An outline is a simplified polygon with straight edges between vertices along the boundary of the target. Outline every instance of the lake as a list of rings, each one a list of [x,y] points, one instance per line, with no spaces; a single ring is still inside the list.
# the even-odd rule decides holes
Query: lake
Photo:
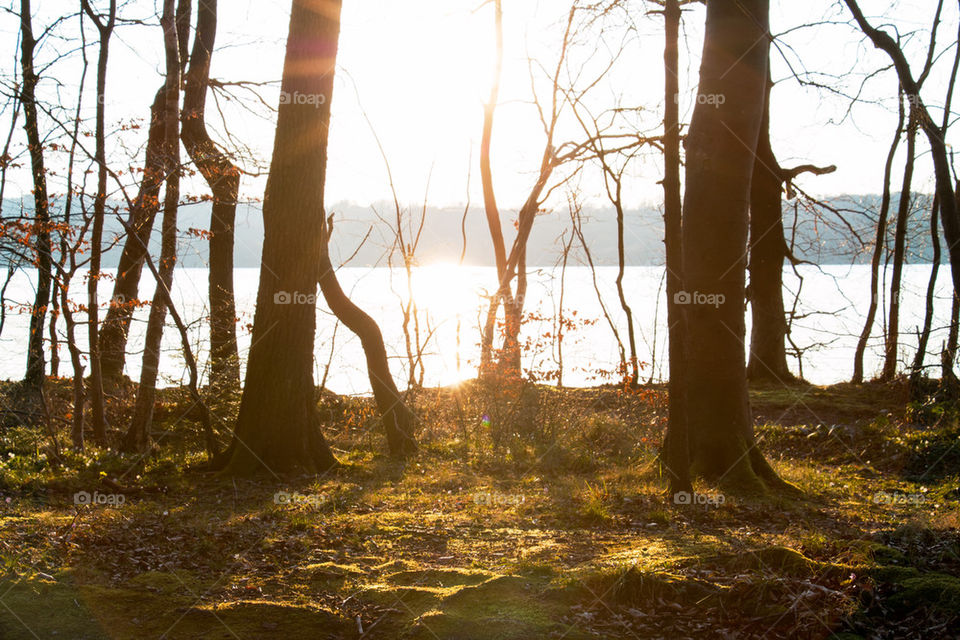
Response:
[[[799,266],[799,278],[785,269],[785,300],[789,309],[799,288],[800,296],[791,338],[802,351],[802,374],[811,383],[826,384],[847,380],[851,376],[853,354],[869,302],[870,266]],[[411,285],[419,316],[426,386],[444,385],[475,376],[479,355],[479,330],[484,318],[484,296],[496,285],[493,267],[463,267],[448,263],[415,268]],[[564,315],[574,321],[563,340],[564,385],[583,386],[611,381],[609,374],[619,363],[617,346],[608,323],[604,319],[589,268],[569,267],[566,272],[563,300]],[[406,386],[408,363],[401,317],[409,288],[404,270],[382,268],[343,268],[338,272],[344,290],[381,324],[397,383]],[[665,308],[663,267],[627,267],[624,282],[627,298],[633,309],[639,358],[646,364],[641,376],[659,381],[667,378]],[[315,353],[316,378],[319,383],[330,361],[327,388],[342,394],[362,394],[369,391],[360,342],[328,312],[321,297],[317,308],[318,326]],[[522,332],[531,342],[523,365],[541,373],[557,370],[553,320],[560,305],[560,269],[542,268],[530,270],[526,310],[534,315]],[[26,270],[15,275],[7,290],[7,320],[0,339],[0,378],[15,379],[23,376],[30,302],[33,296],[35,273]],[[179,269],[176,274],[173,295],[181,315],[190,323],[190,339],[203,365],[206,360],[208,334],[205,321],[207,273],[204,269]],[[931,265],[907,265],[905,269],[902,303],[900,361],[908,366],[914,356],[917,330],[923,323],[924,298]],[[244,267],[235,272],[241,358],[249,348],[259,270]],[[942,266],[938,278],[934,332],[926,362],[932,375],[939,374],[939,351],[947,335],[951,286],[949,268]],[[187,379],[176,328],[170,322],[162,344],[161,385],[175,385]],[[615,292],[616,267],[597,267],[596,278],[603,302],[626,342],[625,318]],[[137,380],[148,308],[137,311],[130,341],[127,374]],[[878,372],[882,363],[884,314],[880,312],[867,353],[865,369],[868,376]],[[85,285],[81,274],[72,282],[73,301],[85,304]],[[72,374],[66,346],[61,343],[61,376]],[[152,276],[145,270],[141,297],[150,300],[153,288]],[[105,278],[100,285],[104,307],[109,299],[113,282]],[[85,349],[85,326],[78,326],[78,340]],[[789,358],[793,371],[801,373],[797,358]]]

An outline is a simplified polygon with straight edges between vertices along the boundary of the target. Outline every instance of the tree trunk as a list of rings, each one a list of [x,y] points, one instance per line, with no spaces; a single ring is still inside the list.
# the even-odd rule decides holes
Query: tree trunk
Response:
[[[697,100],[687,140],[687,175],[682,228],[682,238],[687,326],[685,339],[686,415],[693,472],[731,492],[758,493],[785,485],[761,455],[754,437],[744,357],[745,321],[742,303],[745,291],[749,196],[754,157],[763,115],[769,44],[769,0],[743,0],[735,4],[722,0],[708,0],[699,94],[715,100]]]
[[[165,292],[171,289],[176,258],[177,213],[179,202],[179,107],[180,61],[177,31],[174,9],[174,0],[164,0],[162,22],[164,35],[166,66],[165,117],[164,153],[169,169],[165,185],[159,271],[148,320],[140,380],[132,420],[124,442],[124,449],[131,451],[147,451],[149,444],[159,366],[162,337],[167,310]]]
[[[165,174],[169,170],[164,155],[166,90],[162,86],[157,92],[151,108],[150,123],[145,155],[143,175],[138,194],[128,215],[128,227],[133,228],[133,233],[127,233],[119,260],[110,306],[99,333],[102,376],[105,381],[114,383],[122,377],[124,368],[128,335],[137,299],[145,254],[153,228],[156,215],[160,208],[159,195]]]
[[[31,313],[28,341],[26,371],[23,383],[24,392],[41,398],[45,374],[44,333],[47,307],[50,301],[51,287],[52,250],[51,246],[49,206],[43,151],[43,143],[40,137],[35,90],[39,79],[34,70],[33,56],[36,45],[32,29],[30,0],[20,0],[22,83],[20,97],[25,117],[25,128],[30,154],[34,201],[34,250],[36,255],[37,287]]]
[[[906,240],[916,148],[917,125],[912,108],[907,125],[907,157],[899,201],[894,243],[893,269],[891,278],[887,333],[885,343],[885,357],[881,380],[890,381],[895,377],[897,370],[897,355],[899,340],[899,326],[901,283],[906,251]]]
[[[750,281],[748,290],[752,317],[750,352],[747,373],[749,380],[765,380],[787,383],[794,379],[787,363],[785,344],[787,328],[783,297],[783,268],[786,252],[782,215],[782,191],[784,176],[771,147],[769,134],[770,124],[770,94],[773,80],[767,75],[763,116],[757,147],[750,192],[750,250],[749,265]]]
[[[322,250],[324,180],[341,7],[341,0],[293,0],[281,87],[285,95],[314,97],[307,103],[291,100],[280,103],[271,168],[263,205],[265,240],[250,352],[236,430],[226,468],[229,474],[248,474],[265,470],[275,473],[294,471],[325,472],[338,465],[319,427],[313,371],[313,352],[316,323],[317,258]]]
[[[679,72],[678,47],[681,12],[678,0],[666,0],[664,5],[665,31],[664,65],[665,73],[664,157],[665,169],[663,184],[664,194],[664,207],[666,280],[668,334],[669,401],[668,410],[668,429],[664,440],[662,457],[672,493],[692,491],[689,471],[690,463],[685,412],[685,398],[683,344],[685,333],[684,307],[678,304],[677,296],[683,289],[682,218],[682,207],[680,175]]]
[[[209,136],[205,124],[205,103],[211,59],[216,37],[217,19],[217,0],[206,0],[199,4],[196,34],[186,78],[182,119],[182,140],[188,153],[210,187],[213,196],[209,248],[210,350],[211,384],[216,387],[236,387],[239,383],[239,359],[236,334],[236,312],[233,281],[234,229],[240,174],[239,170]]]
[[[101,273],[102,240],[106,211],[107,170],[105,144],[106,77],[109,53],[109,43],[116,20],[116,0],[111,0],[106,20],[94,13],[87,0],[82,0],[83,9],[94,23],[98,30],[100,40],[97,70],[97,106],[95,131],[96,149],[95,154],[98,167],[97,189],[91,231],[90,263],[87,279],[87,332],[89,348],[90,378],[87,394],[90,405],[91,421],[95,439],[100,445],[106,441],[106,426],[104,406],[104,394],[100,352],[99,327],[99,301],[98,292]]]
[[[918,345],[911,368],[910,379],[911,397],[917,397],[918,384],[923,373],[924,363],[929,342],[935,308],[935,302],[936,284],[942,255],[940,240],[938,232],[939,203],[935,195],[931,210],[930,228],[933,253],[932,257],[931,272],[928,282],[925,299],[925,312],[923,326],[918,339]]]
[[[405,403],[395,383],[390,370],[385,345],[380,328],[374,319],[353,303],[341,287],[329,256],[329,240],[332,233],[332,219],[323,225],[320,258],[319,284],[326,303],[337,318],[360,339],[365,356],[370,383],[383,425],[390,455],[396,457],[403,457],[413,454],[417,448],[413,432],[415,417]]]
[[[901,96],[899,100],[899,112],[897,129],[885,162],[881,206],[878,215],[874,250],[871,262],[871,277],[870,300],[864,326],[857,344],[854,357],[854,369],[851,383],[860,384],[864,379],[864,358],[867,345],[875,320],[879,302],[879,292],[880,264],[886,243],[887,221],[891,197],[891,182],[892,166],[898,145],[903,131],[905,115]]]

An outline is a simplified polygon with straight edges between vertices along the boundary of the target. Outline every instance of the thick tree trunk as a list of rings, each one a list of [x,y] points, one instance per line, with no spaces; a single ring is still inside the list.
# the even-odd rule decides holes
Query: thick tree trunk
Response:
[[[885,343],[885,357],[881,380],[889,381],[895,377],[897,370],[897,354],[899,342],[900,299],[903,268],[906,255],[906,240],[916,148],[917,125],[912,112],[907,123],[907,157],[899,201],[894,241],[893,270],[891,276],[887,331]]]
[[[404,457],[414,453],[417,447],[413,432],[414,424],[414,415],[406,405],[393,379],[381,330],[375,320],[353,303],[341,287],[331,261],[328,248],[333,225],[332,220],[324,223],[320,257],[319,284],[325,300],[330,309],[338,319],[359,338],[365,355],[369,379],[385,432],[390,456]]]
[[[760,453],[754,437],[744,357],[745,322],[742,302],[745,294],[748,211],[754,156],[762,120],[769,45],[769,0],[743,0],[734,4],[723,0],[708,0],[699,92],[700,96],[724,96],[724,100],[698,100],[687,139],[687,175],[682,226],[684,281],[687,294],[685,350],[686,414],[693,472],[732,492],[757,493],[784,485]]]
[[[750,248],[749,267],[750,281],[748,290],[752,319],[750,350],[747,372],[749,380],[767,380],[786,383],[794,379],[787,363],[785,344],[787,328],[783,297],[783,268],[786,252],[782,215],[782,191],[784,175],[771,146],[769,134],[770,124],[770,94],[773,83],[767,76],[763,116],[757,147],[750,192]]]
[[[886,244],[887,223],[891,197],[891,182],[892,166],[903,130],[905,117],[902,99],[901,95],[897,129],[885,162],[881,206],[878,216],[874,248],[871,263],[871,277],[870,300],[863,329],[859,338],[854,357],[854,368],[851,383],[860,384],[864,379],[864,359],[868,341],[873,328],[879,303],[879,292],[880,264]]]
[[[38,79],[34,69],[33,55],[36,44],[32,29],[30,0],[20,0],[22,82],[20,95],[25,117],[25,127],[30,154],[34,201],[34,251],[36,255],[37,285],[35,298],[32,306],[28,339],[26,371],[23,383],[24,391],[41,398],[45,372],[44,335],[46,312],[50,301],[51,289],[52,249],[51,245],[49,205],[43,151],[43,144],[40,136],[35,91]]]
[[[125,363],[127,339],[138,294],[145,253],[153,228],[156,215],[160,208],[159,193],[168,167],[164,155],[165,126],[164,115],[166,96],[165,86],[156,93],[152,106],[143,175],[138,194],[128,215],[128,225],[134,233],[127,233],[119,260],[110,306],[99,333],[102,376],[107,383],[114,383],[122,377]]]
[[[237,425],[226,471],[232,474],[249,474],[266,469],[274,473],[293,471],[324,472],[338,465],[319,427],[313,371],[313,352],[316,323],[317,257],[321,255],[322,241],[324,181],[341,6],[340,0],[293,0],[281,87],[286,94],[313,97],[310,104],[292,100],[280,104],[271,168],[263,205],[265,239],[252,339]]]
[[[664,5],[665,31],[664,65],[665,73],[664,155],[665,171],[663,179],[666,268],[666,292],[667,296],[669,391],[668,428],[664,443],[663,461],[671,492],[691,492],[690,463],[685,408],[685,400],[683,344],[685,333],[684,307],[678,304],[678,296],[683,290],[682,217],[680,173],[679,78],[678,43],[681,14],[678,0],[666,0]]]
[[[233,387],[239,385],[239,359],[236,334],[236,312],[233,281],[234,229],[240,172],[225,153],[219,149],[210,137],[205,126],[205,103],[211,59],[215,43],[217,24],[217,0],[206,0],[199,3],[196,35],[186,78],[182,119],[182,140],[188,153],[210,187],[213,196],[209,244],[210,254],[209,274],[211,385]]]
[[[165,185],[159,273],[148,319],[140,379],[133,416],[124,444],[124,449],[131,451],[143,451],[148,450],[159,366],[162,337],[167,311],[165,292],[171,289],[176,258],[177,213],[179,201],[179,108],[180,60],[174,6],[174,0],[164,0],[162,23],[164,34],[166,65],[166,82],[164,118],[165,122],[164,150],[169,170]]]

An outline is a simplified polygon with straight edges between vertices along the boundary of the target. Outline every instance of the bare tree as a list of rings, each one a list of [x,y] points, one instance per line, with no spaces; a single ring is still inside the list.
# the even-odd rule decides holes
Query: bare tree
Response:
[[[163,292],[171,290],[176,259],[177,237],[177,215],[180,191],[179,142],[179,115],[180,59],[177,21],[175,14],[175,0],[164,0],[161,22],[164,37],[166,68],[166,83],[164,116],[165,124],[164,151],[170,169],[165,181],[159,274],[148,320],[140,380],[133,417],[125,438],[124,448],[130,451],[145,451],[149,446],[150,432],[159,367],[162,336],[168,306]]]
[[[239,383],[239,359],[236,334],[236,312],[233,277],[234,259],[234,227],[240,180],[240,170],[214,142],[207,131],[205,121],[205,107],[212,54],[215,44],[217,25],[217,0],[200,0],[198,8],[196,35],[185,80],[185,86],[181,136],[186,150],[210,187],[213,197],[211,216],[209,248],[210,355],[211,384],[215,386],[236,387]]]
[[[50,215],[43,147],[39,128],[36,89],[39,79],[34,67],[34,55],[37,44],[32,27],[30,0],[21,0],[20,7],[22,85],[20,92],[20,101],[23,107],[33,183],[34,207],[33,243],[37,273],[37,285],[35,298],[32,306],[28,339],[26,372],[23,382],[24,391],[36,398],[41,396],[45,377],[44,332],[47,307],[50,302],[52,275],[52,246],[50,234]]]
[[[96,440],[101,443],[106,441],[106,425],[104,403],[104,394],[100,355],[98,286],[101,275],[101,259],[107,195],[107,172],[105,131],[106,83],[110,39],[116,23],[117,0],[110,0],[107,14],[103,17],[94,11],[88,0],[81,0],[83,10],[95,25],[99,34],[99,50],[97,66],[97,101],[95,138],[96,142],[96,161],[98,165],[97,190],[94,202],[89,269],[87,276],[87,332],[89,347],[90,379],[87,391],[91,409],[91,420]]]

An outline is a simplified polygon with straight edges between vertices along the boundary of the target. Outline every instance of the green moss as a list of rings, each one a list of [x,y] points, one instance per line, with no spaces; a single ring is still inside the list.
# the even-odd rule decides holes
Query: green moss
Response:
[[[907,578],[900,582],[900,590],[890,597],[888,602],[895,610],[908,611],[925,606],[944,613],[956,614],[960,607],[960,579],[946,574],[938,573],[928,573]]]

